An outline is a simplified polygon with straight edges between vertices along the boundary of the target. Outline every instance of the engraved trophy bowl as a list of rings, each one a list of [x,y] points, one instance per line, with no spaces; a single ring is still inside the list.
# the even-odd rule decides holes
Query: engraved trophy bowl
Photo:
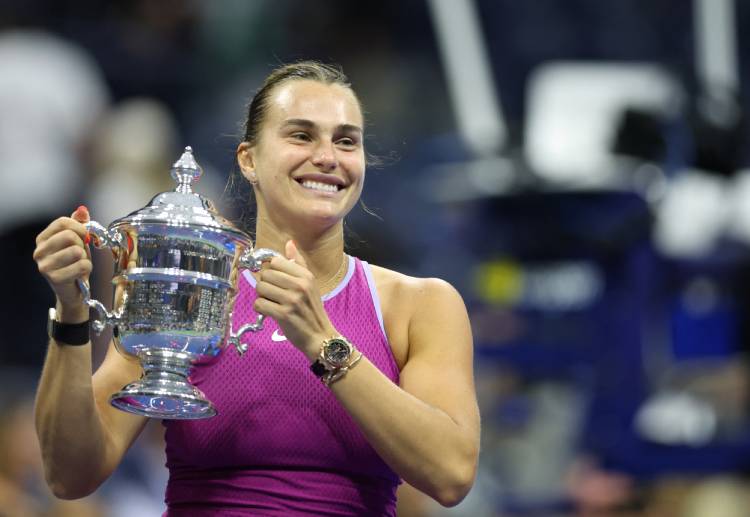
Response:
[[[194,159],[190,146],[171,168],[171,175],[177,182],[176,190],[160,193],[145,207],[113,222],[106,228],[93,220],[86,224],[96,248],[110,248],[115,262],[113,281],[115,292],[111,313],[101,302],[91,298],[88,284],[79,280],[85,303],[97,313],[91,327],[99,334],[107,326],[113,327],[113,337],[117,350],[126,357],[140,362],[144,372],[142,377],[111,396],[110,403],[119,409],[143,416],[166,419],[199,419],[214,416],[217,410],[199,389],[191,384],[189,377],[192,366],[214,360],[227,345],[234,345],[241,356],[248,347],[239,341],[244,333],[262,330],[263,316],[259,315],[256,321],[233,331],[231,319],[240,270],[246,268],[258,272],[262,264],[279,254],[269,249],[254,250],[251,238],[217,213],[213,203],[191,190],[203,172]]]

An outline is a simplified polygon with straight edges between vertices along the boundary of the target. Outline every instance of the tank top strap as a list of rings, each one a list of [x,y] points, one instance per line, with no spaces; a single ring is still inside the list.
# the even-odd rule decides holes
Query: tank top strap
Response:
[[[394,383],[398,383],[399,371],[385,329],[380,300],[372,273],[371,266],[365,261],[352,257],[351,277],[335,295],[324,301],[324,306],[335,327],[345,336],[352,340],[359,350]],[[351,318],[354,313],[357,318]]]

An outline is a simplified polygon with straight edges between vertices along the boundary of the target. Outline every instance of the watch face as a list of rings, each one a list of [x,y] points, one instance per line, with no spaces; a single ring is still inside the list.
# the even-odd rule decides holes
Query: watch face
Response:
[[[346,364],[350,356],[351,350],[347,342],[341,339],[334,338],[328,342],[325,348],[325,359],[329,362],[336,366],[342,366]]]

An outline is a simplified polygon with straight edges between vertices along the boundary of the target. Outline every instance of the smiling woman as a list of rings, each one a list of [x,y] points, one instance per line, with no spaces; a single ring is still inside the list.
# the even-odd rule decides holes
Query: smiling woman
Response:
[[[447,507],[461,502],[474,482],[479,443],[479,420],[472,370],[472,338],[465,306],[457,291],[441,280],[412,278],[365,262],[344,252],[343,220],[361,196],[365,177],[364,122],[359,101],[341,70],[312,61],[283,66],[272,73],[250,103],[245,137],[236,150],[241,173],[252,186],[257,203],[256,246],[282,252],[259,274],[246,273],[240,283],[232,324],[236,328],[262,314],[269,317],[265,329],[249,338],[247,355],[223,354],[209,367],[197,366],[190,380],[215,404],[219,415],[209,420],[166,420],[167,464],[171,472],[166,494],[167,516],[200,516],[236,514],[291,515],[395,515],[395,493],[401,478]],[[37,427],[44,454],[48,482],[59,497],[76,498],[91,492],[111,473],[144,425],[144,419],[112,409],[107,396],[142,373],[111,347],[102,365],[91,378],[90,345],[72,346],[52,338],[37,400]],[[37,239],[36,261],[57,295],[60,323],[76,324],[88,318],[74,281],[92,269],[84,247],[86,213],[77,212],[73,217],[56,219]]]
[[[261,111],[264,115],[259,129],[249,129],[253,122],[249,118],[246,134],[253,135],[238,147],[238,161],[243,174],[253,185],[258,205],[258,231],[264,232],[268,226],[269,233],[291,233],[281,225],[307,225],[310,237],[319,238],[318,233],[335,231],[359,198],[363,187],[365,168],[365,155],[362,143],[363,121],[359,101],[345,82],[322,82],[316,79],[296,78],[277,84],[272,90],[266,90],[265,97],[257,101],[265,105]]]

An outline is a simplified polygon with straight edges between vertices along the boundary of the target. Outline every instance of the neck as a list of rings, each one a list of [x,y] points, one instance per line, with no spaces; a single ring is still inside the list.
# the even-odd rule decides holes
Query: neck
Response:
[[[256,225],[256,248],[269,248],[285,255],[285,246],[287,241],[291,239],[295,242],[298,250],[304,258],[308,268],[315,277],[319,291],[323,294],[333,289],[341,279],[344,257],[343,221],[340,221],[333,226],[322,230],[316,230],[312,228],[296,228],[289,225],[281,225],[275,222],[271,218],[259,215]]]

